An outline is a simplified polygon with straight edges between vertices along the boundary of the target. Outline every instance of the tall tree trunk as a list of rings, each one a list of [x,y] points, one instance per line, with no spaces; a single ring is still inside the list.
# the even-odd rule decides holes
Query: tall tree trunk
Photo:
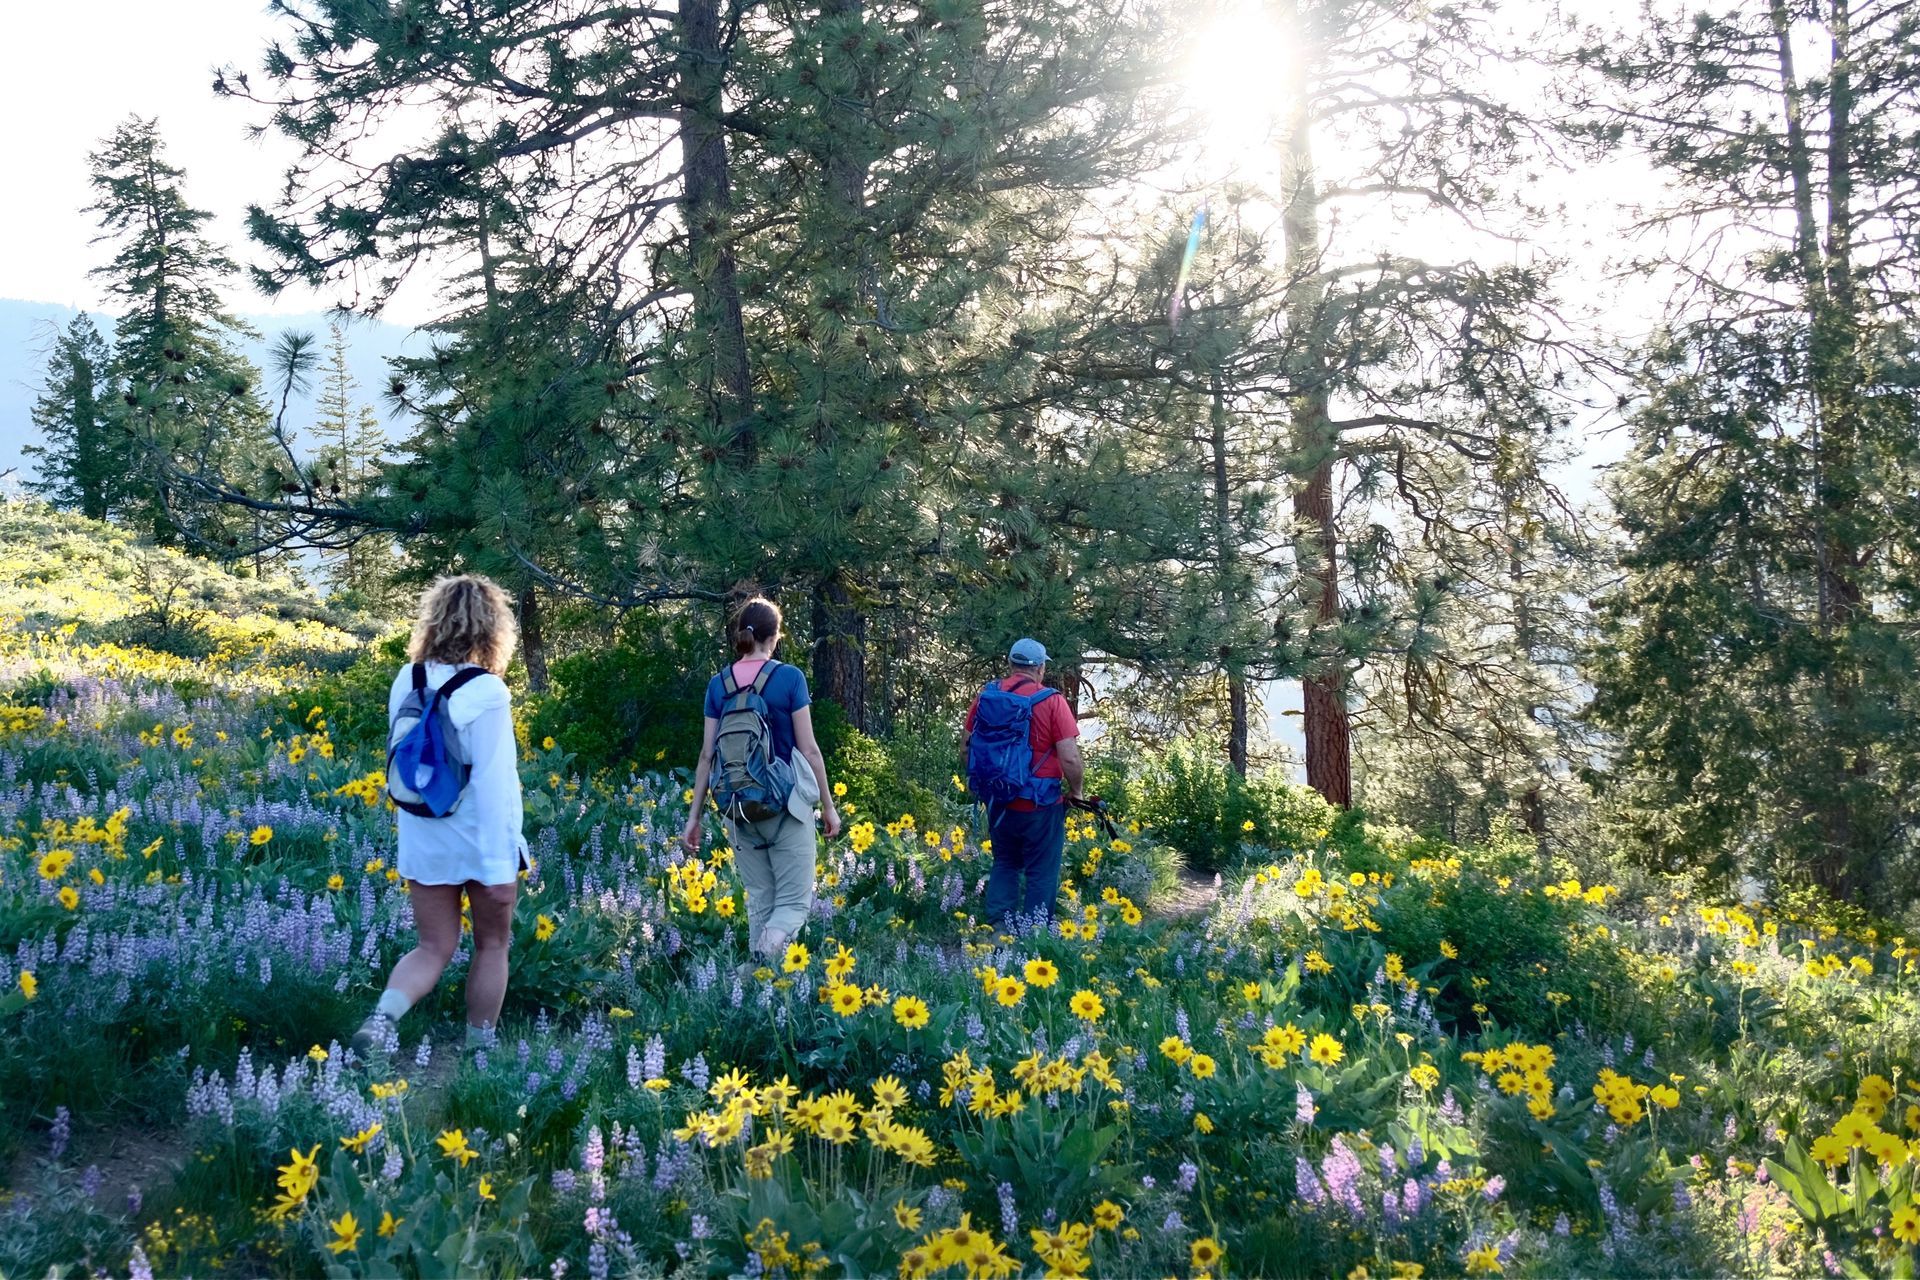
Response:
[[[1297,482],[1293,502],[1296,531],[1296,561],[1305,577],[1315,625],[1323,632],[1339,615],[1339,551],[1333,499],[1337,435],[1332,421],[1323,317],[1325,283],[1321,268],[1318,217],[1318,186],[1313,162],[1309,97],[1300,71],[1296,71],[1287,137],[1283,229],[1289,286],[1286,300],[1292,360],[1290,372],[1295,391],[1290,403],[1291,452]],[[1303,677],[1304,730],[1309,784],[1331,803],[1348,807],[1352,801],[1350,718],[1346,700],[1347,673],[1340,655],[1329,653]]]
[[[1228,754],[1230,766],[1236,774],[1244,778],[1249,769],[1249,694],[1248,683],[1244,675],[1238,669],[1230,670],[1227,677],[1229,710]]]
[[[866,617],[857,606],[845,575],[837,572],[817,583],[812,602],[813,676],[814,691],[840,706],[853,726],[866,733],[873,730],[868,706],[866,660]]]
[[[872,733],[875,721],[869,709],[866,670],[867,618],[856,602],[851,570],[842,563],[824,572],[816,583],[813,608],[815,685],[822,694],[840,705],[856,728]],[[858,245],[858,256],[849,269],[862,272],[870,265],[871,250],[864,225],[869,157],[847,134],[859,128],[856,124],[843,121],[839,129],[830,130],[824,162],[828,201],[847,243]],[[865,0],[826,0],[821,9],[823,19],[860,19]],[[838,427],[824,415],[816,431],[816,448],[831,449]],[[865,93],[868,76],[856,77]]]
[[[731,423],[740,461],[751,462],[756,450],[749,417],[752,399],[750,368],[730,227],[731,201],[729,160],[724,129],[720,122],[727,67],[720,34],[720,0],[683,0],[675,7],[679,39],[680,94],[686,105],[680,133],[683,154],[685,223],[695,275],[694,292],[699,327],[710,345],[713,412],[716,422]]]
[[[1508,581],[1514,609],[1514,645],[1524,662],[1531,664],[1535,661],[1539,645],[1532,604],[1525,579],[1528,549],[1512,527],[1514,513],[1510,499],[1507,504]],[[1536,758],[1528,761],[1531,778],[1517,799],[1524,828],[1535,838],[1537,850],[1546,853],[1548,832],[1543,773]],[[1540,706],[1534,702],[1525,709],[1529,728],[1537,724]]]
[[[549,675],[541,609],[536,591],[530,585],[519,590],[517,601],[522,657],[526,668],[529,689],[536,693],[546,693],[549,687]]]
[[[1233,621],[1238,602],[1234,600],[1238,539],[1232,520],[1227,428],[1228,418],[1218,373],[1212,378],[1210,411],[1214,533],[1222,636],[1234,634]],[[1224,640],[1218,651],[1229,689],[1227,743],[1230,766],[1237,775],[1245,778],[1248,768],[1248,707],[1244,657]]]
[[[1863,553],[1848,533],[1859,498],[1857,419],[1859,318],[1851,265],[1852,107],[1848,0],[1833,0],[1828,24],[1832,40],[1826,128],[1824,254],[1816,206],[1814,146],[1805,123],[1806,96],[1797,76],[1792,44],[1792,20],[1784,0],[1772,0],[1770,7],[1786,131],[1786,159],[1792,187],[1795,237],[1809,337],[1809,382],[1815,411],[1810,429],[1818,542],[1816,631],[1830,649],[1823,680],[1826,703],[1836,729],[1857,723],[1858,688],[1854,673],[1839,659],[1850,629],[1861,620],[1865,600],[1857,577]],[[1818,817],[1827,839],[1811,870],[1817,883],[1837,895],[1848,896],[1862,835],[1853,818],[1852,792],[1872,764],[1864,751],[1842,740],[1834,742],[1823,770],[1832,776]]]

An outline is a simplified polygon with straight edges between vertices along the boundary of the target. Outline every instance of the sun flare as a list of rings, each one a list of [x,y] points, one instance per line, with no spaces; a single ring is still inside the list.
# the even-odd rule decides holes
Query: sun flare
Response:
[[[1221,7],[1214,17],[1195,31],[1182,73],[1187,99],[1204,124],[1204,147],[1210,163],[1236,168],[1269,139],[1285,112],[1292,47],[1286,33],[1256,0]]]

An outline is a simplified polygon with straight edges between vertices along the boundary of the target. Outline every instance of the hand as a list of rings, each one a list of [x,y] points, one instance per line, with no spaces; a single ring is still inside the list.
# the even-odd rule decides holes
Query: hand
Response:
[[[690,817],[681,835],[681,844],[689,855],[697,855],[700,849],[702,833],[702,824],[700,815],[696,813]]]
[[[830,804],[823,809],[822,820],[825,833],[829,839],[837,837],[842,831],[842,820],[837,808]]]

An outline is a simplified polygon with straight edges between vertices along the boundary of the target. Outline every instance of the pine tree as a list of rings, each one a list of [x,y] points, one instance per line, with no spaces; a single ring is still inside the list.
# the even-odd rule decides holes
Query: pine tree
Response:
[[[1441,566],[1478,560],[1495,533],[1487,515],[1516,483],[1531,506],[1548,500],[1540,484],[1540,449],[1560,419],[1552,400],[1558,329],[1545,271],[1484,261],[1482,246],[1499,244],[1497,262],[1511,263],[1511,249],[1490,233],[1525,228],[1532,213],[1521,198],[1535,126],[1500,95],[1489,71],[1514,54],[1492,44],[1495,29],[1489,6],[1470,3],[1435,8],[1415,0],[1284,0],[1275,7],[1294,49],[1281,170],[1290,387],[1284,449],[1291,474],[1296,587],[1277,624],[1277,645],[1303,679],[1308,779],[1329,801],[1351,803],[1352,674],[1416,614],[1396,618],[1396,610],[1432,606],[1431,594],[1396,592],[1404,567],[1422,557]],[[1400,250],[1395,220],[1445,228],[1458,246],[1443,261]]]
[[[623,603],[723,599],[742,580],[777,588],[812,646],[817,689],[859,725],[877,725],[866,673],[875,613],[916,610],[939,555],[938,519],[956,459],[984,429],[979,410],[1036,358],[1004,347],[1009,317],[1071,243],[1090,190],[1133,164],[1160,164],[1138,88],[1146,30],[1120,0],[1031,11],[975,0],[918,5],[837,1],[820,9],[727,10],[708,0],[665,10],[592,10],[533,0],[494,6],[483,20],[449,10],[370,10],[288,3],[302,31],[267,61],[286,101],[277,118],[314,155],[365,137],[394,93],[442,104],[446,128],[370,176],[321,194],[301,167],[281,208],[253,212],[253,235],[276,256],[261,282],[358,283],[357,270],[380,254],[396,273],[370,283],[374,305],[421,253],[470,248],[474,221],[499,227],[551,297],[570,296],[567,330],[625,362],[599,365],[614,391],[600,421],[618,461],[568,480],[609,497],[590,537],[500,548],[544,583]],[[624,559],[599,554],[603,544],[640,550]],[[679,172],[652,162],[677,149]]]
[[[110,374],[111,354],[90,317],[82,311],[58,337],[49,359],[43,390],[31,411],[31,420],[41,433],[42,443],[25,445],[22,453],[37,460],[38,476],[28,487],[56,505],[76,510],[93,519],[104,520],[124,506],[128,459],[125,442],[113,419],[114,386]]]
[[[1356,685],[1366,732],[1356,737],[1358,795],[1367,812],[1454,840],[1486,839],[1504,822],[1533,836],[1543,849],[1564,849],[1579,840],[1591,816],[1591,796],[1582,773],[1598,749],[1591,729],[1581,718],[1586,695],[1577,661],[1590,628],[1585,603],[1608,567],[1592,535],[1569,513],[1515,506],[1502,513],[1499,537],[1486,541],[1484,559],[1470,566],[1414,555],[1404,564],[1397,624]]]
[[[248,331],[227,311],[218,288],[236,269],[224,252],[203,234],[211,213],[188,205],[183,193],[184,172],[166,162],[156,121],[131,117],[90,158],[101,236],[96,239],[117,244],[115,256],[92,272],[127,309],[116,326],[111,375],[123,391],[114,417],[131,459],[128,504],[155,540],[172,543],[184,536],[216,550],[237,546],[243,521],[182,480],[182,472],[247,475],[256,488],[276,484],[270,465],[267,415],[259,400],[260,374],[228,341]]]
[[[331,327],[316,406],[314,480],[331,502],[357,507],[367,506],[376,498],[387,441],[375,409],[355,399],[357,384],[347,364],[348,346],[344,327],[337,323]],[[382,599],[396,566],[392,536],[363,527],[327,560],[325,574],[331,590],[368,605]]]
[[[1827,0],[1678,18],[1653,12],[1637,32],[1598,34],[1581,52],[1587,133],[1603,146],[1638,145],[1669,179],[1671,200],[1641,217],[1651,250],[1640,268],[1677,280],[1674,308],[1646,351],[1632,403],[1635,450],[1616,478],[1616,500],[1626,537],[1624,584],[1603,601],[1603,632],[1593,665],[1595,719],[1621,739],[1608,779],[1628,807],[1634,836],[1651,861],[1802,876],[1852,899],[1893,901],[1914,883],[1910,821],[1920,786],[1920,702],[1914,692],[1920,429],[1913,284],[1920,265],[1920,170],[1909,140],[1920,123],[1920,63],[1902,7]]]

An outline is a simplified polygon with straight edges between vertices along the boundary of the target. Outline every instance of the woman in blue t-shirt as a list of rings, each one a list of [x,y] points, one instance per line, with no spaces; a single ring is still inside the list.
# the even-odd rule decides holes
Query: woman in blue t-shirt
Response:
[[[804,820],[790,811],[756,822],[725,818],[745,892],[751,951],[770,961],[777,961],[805,924],[814,900],[817,844],[810,812]],[[811,771],[819,795],[822,823],[829,838],[840,834],[841,822],[811,722],[810,696],[804,676],[795,666],[776,664],[764,688],[772,757]],[[756,596],[737,612],[729,631],[737,657],[731,668],[736,689],[752,687],[772,657],[781,636],[781,614],[773,602]],[[699,851],[715,743],[726,700],[724,674],[716,674],[709,683],[704,700],[705,732],[694,783],[692,805],[681,841],[690,855]]]

